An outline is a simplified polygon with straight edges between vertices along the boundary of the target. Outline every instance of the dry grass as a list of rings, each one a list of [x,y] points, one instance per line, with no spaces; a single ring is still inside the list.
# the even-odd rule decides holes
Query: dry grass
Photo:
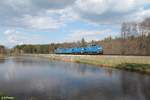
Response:
[[[0,59],[4,59],[5,56],[0,54]]]
[[[68,62],[72,62],[83,63],[90,64],[103,67],[109,67],[122,69],[134,71],[142,72],[150,74],[150,56],[117,56],[101,55],[58,55],[52,54],[44,55],[46,54],[41,54],[39,55],[35,55],[37,56],[44,57],[54,60],[59,60]]]

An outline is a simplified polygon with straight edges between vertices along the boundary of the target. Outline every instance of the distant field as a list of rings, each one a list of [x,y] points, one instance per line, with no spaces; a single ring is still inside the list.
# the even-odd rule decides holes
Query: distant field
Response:
[[[68,62],[72,62],[83,63],[90,64],[103,67],[107,67],[123,69],[132,71],[136,71],[144,73],[150,74],[150,56],[121,56],[105,55],[64,55],[48,54],[42,54],[38,55],[35,56],[37,56],[44,57],[55,60],[59,60]]]

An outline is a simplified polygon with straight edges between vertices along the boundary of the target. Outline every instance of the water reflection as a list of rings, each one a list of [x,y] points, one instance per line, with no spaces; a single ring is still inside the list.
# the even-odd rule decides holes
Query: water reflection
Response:
[[[149,100],[150,98],[150,90],[147,89],[150,89],[150,83],[149,85],[150,81],[150,78],[145,76],[146,77],[137,74],[133,74],[129,73],[128,76],[124,74],[126,74],[125,72],[121,74],[122,78],[121,76],[122,82],[122,89],[124,98],[130,98],[130,100]]]
[[[5,59],[0,59],[0,63],[4,63],[5,61]]]
[[[12,58],[8,59],[2,63],[0,63],[0,92],[2,92],[8,95],[14,96],[19,100],[28,100],[32,98],[33,100],[33,98],[37,100],[149,100],[150,98],[150,77],[148,76],[138,74],[129,72],[115,70],[99,68],[92,66],[84,64],[69,63],[63,62],[54,61],[50,61],[46,59],[42,59],[30,57],[21,57],[17,58]]]

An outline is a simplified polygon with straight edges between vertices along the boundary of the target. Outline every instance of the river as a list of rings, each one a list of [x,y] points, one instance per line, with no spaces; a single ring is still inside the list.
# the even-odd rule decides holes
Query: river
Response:
[[[84,64],[73,63],[57,61],[51,61],[47,59],[43,58],[29,57],[11,57],[4,60],[0,60],[0,92],[8,96],[14,97],[18,100],[150,100],[150,76],[139,74],[137,73],[118,70],[102,68],[90,65]]]

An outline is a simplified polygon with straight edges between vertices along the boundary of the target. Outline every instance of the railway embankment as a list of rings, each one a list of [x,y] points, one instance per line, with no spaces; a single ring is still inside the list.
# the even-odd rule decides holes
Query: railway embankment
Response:
[[[31,54],[26,54],[26,56],[30,56],[43,57],[47,58],[51,60],[58,60],[67,62],[71,62],[82,63],[94,65],[102,67],[115,68],[124,70],[133,71],[141,73],[148,74],[150,75],[150,56],[122,56],[118,55],[120,56],[108,55],[65,55],[49,54],[38,54],[32,55],[34,54],[29,55]]]

